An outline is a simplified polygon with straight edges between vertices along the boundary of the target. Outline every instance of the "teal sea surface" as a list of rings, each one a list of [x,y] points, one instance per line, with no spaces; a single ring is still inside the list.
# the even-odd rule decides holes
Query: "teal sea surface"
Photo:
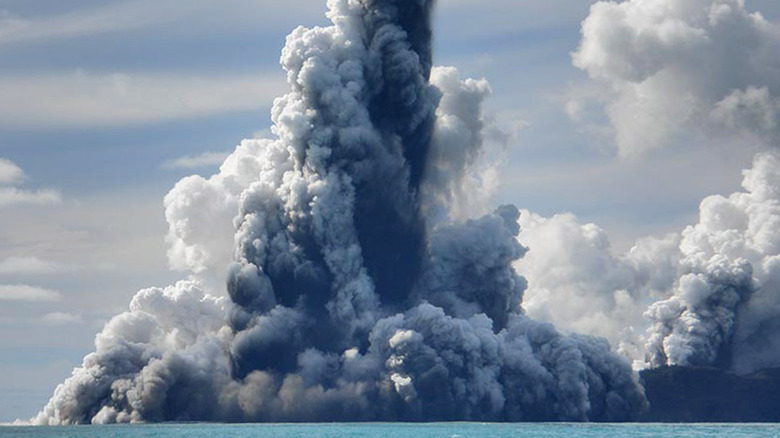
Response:
[[[177,424],[54,427],[0,427],[0,438],[56,438],[79,437],[112,438],[170,437],[207,438],[229,437],[234,438],[310,438],[389,437],[438,438],[504,438],[624,437],[726,437],[731,438],[754,437],[780,437],[780,424],[571,424],[551,423],[547,424],[441,423],[412,424],[406,423],[358,423],[342,424],[329,423],[325,424],[257,424],[235,425],[211,424]]]

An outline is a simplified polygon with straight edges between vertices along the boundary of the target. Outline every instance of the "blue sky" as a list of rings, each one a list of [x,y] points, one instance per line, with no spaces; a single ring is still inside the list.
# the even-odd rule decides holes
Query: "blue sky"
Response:
[[[94,335],[111,315],[125,309],[131,296],[140,288],[169,284],[185,275],[168,270],[162,198],[179,178],[193,173],[210,174],[219,166],[213,157],[229,152],[242,139],[265,134],[272,99],[284,91],[284,77],[277,60],[286,34],[297,25],[325,25],[323,0],[225,0],[115,0],[0,0],[0,157],[25,173],[9,185],[29,198],[3,204],[0,190],[0,422],[32,416],[46,401],[54,388],[91,349]],[[751,161],[753,145],[715,154],[686,136],[672,140],[669,147],[638,159],[620,159],[603,115],[596,110],[583,121],[566,115],[566,99],[589,90],[587,75],[573,66],[570,54],[579,46],[581,21],[587,16],[591,0],[440,0],[435,22],[437,65],[455,65],[467,76],[488,78],[494,91],[488,110],[512,136],[506,155],[498,199],[544,215],[571,210],[585,222],[597,222],[611,234],[614,246],[624,248],[640,236],[677,230],[694,219],[699,200],[707,194],[732,192],[739,185],[741,169]],[[774,0],[748,1],[748,8],[775,20],[780,14],[780,6]],[[2,299],[2,291],[23,286],[37,288],[36,299]],[[175,160],[213,153],[198,166]]]

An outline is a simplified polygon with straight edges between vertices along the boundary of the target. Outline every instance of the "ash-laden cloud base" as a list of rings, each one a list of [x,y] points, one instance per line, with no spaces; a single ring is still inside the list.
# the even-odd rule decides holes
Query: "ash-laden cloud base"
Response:
[[[562,336],[549,324],[536,322],[523,315],[520,305],[527,282],[511,267],[527,250],[517,242],[519,210],[507,205],[481,218],[458,224],[448,219],[483,147],[481,103],[490,91],[484,81],[460,80],[455,69],[432,69],[429,18],[431,2],[423,0],[329,0],[329,14],[333,27],[293,30],[281,55],[291,91],[275,101],[272,112],[274,140],[245,140],[212,178],[184,178],[165,199],[173,264],[199,275],[218,269],[224,253],[234,252],[227,279],[229,298],[207,295],[196,281],[138,292],[127,312],[113,318],[96,338],[96,349],[57,391],[33,423],[59,424],[181,420],[257,421],[370,420],[630,420],[647,405],[628,363],[610,351],[606,340],[584,336]]]

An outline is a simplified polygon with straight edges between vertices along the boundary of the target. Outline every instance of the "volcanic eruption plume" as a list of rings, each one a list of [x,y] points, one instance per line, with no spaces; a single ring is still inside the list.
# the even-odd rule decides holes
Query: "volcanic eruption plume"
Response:
[[[743,188],[747,191],[725,196],[711,196],[701,202],[699,223],[684,229],[680,246],[680,273],[671,296],[652,305],[646,313],[653,324],[648,335],[647,350],[651,365],[713,365],[743,373],[749,373],[764,368],[780,366],[780,356],[777,352],[778,314],[778,280],[780,273],[780,240],[777,231],[780,220],[780,159],[776,153],[763,153],[755,157],[753,168],[744,172]]]
[[[140,291],[132,300],[129,311],[113,318],[96,338],[96,348],[59,388],[33,423],[58,424],[152,421],[478,420],[626,420],[635,418],[647,402],[628,364],[601,338],[560,335],[552,325],[525,317],[521,307],[526,281],[511,267],[527,250],[517,242],[519,209],[507,204],[480,218],[458,223],[451,213],[471,181],[484,143],[481,104],[491,91],[485,81],[462,80],[454,68],[432,68],[430,0],[328,0],[330,27],[293,30],[280,57],[291,90],[273,103],[273,139],[243,141],[212,178],[186,177],[165,197],[172,257],[197,274],[219,263],[218,253],[233,245],[234,261],[228,268],[227,297],[207,295],[196,280]]]

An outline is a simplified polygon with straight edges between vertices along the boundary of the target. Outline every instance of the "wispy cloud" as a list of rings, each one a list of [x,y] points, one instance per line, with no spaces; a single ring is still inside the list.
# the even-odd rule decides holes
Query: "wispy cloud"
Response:
[[[28,190],[13,186],[20,184],[26,177],[25,172],[14,163],[6,159],[0,158],[0,208],[5,206],[19,204],[51,205],[61,202],[61,197],[59,192],[50,189]]]
[[[20,168],[14,163],[6,159],[0,158],[0,184],[17,184],[21,182],[25,177],[25,175],[21,168]]]
[[[49,16],[24,17],[8,11],[0,12],[0,45],[39,43],[55,40],[103,35],[111,33],[138,31],[142,29],[176,28],[178,32],[217,32],[224,33],[244,30],[260,23],[276,32],[285,31],[302,22],[315,23],[321,21],[326,3],[310,0],[255,0],[251,1],[241,0],[166,0],[163,7],[158,0],[125,0],[108,2],[96,7],[84,8]],[[474,0],[449,0],[441,4],[438,16],[443,32],[456,34],[462,37],[475,37],[515,32],[545,27],[566,25],[575,26],[586,14],[593,0],[571,1],[564,5],[546,0],[491,0],[489,9]]]
[[[45,260],[35,257],[8,257],[0,261],[0,274],[6,275],[11,274],[47,274],[64,272],[72,269],[68,266],[54,262]]]
[[[262,23],[270,25],[282,25],[287,28],[293,20],[307,17],[311,20],[321,15],[325,4],[312,6],[312,0],[288,0],[282,3],[275,0],[256,0],[248,2],[243,0],[224,0],[217,2],[210,0],[166,0],[163,6],[156,0],[126,0],[122,1],[105,2],[98,7],[84,8],[50,16],[22,17],[10,11],[0,10],[0,45],[42,42],[128,31],[158,27],[170,27],[176,23],[178,29],[195,33],[205,31],[231,31]]]
[[[211,166],[218,166],[225,160],[229,153],[225,152],[208,152],[198,155],[186,156],[171,160],[164,163],[162,167],[169,169],[196,169]]]
[[[120,3],[81,11],[46,17],[28,19],[14,14],[10,11],[0,11],[0,40],[5,44],[82,36],[142,28],[156,22],[165,22],[160,15],[152,14],[145,16],[141,13],[144,9],[140,6],[147,2],[120,2]]]
[[[14,301],[37,302],[42,302],[57,301],[61,300],[61,295],[59,292],[48,289],[27,285],[20,284],[16,285],[0,285],[0,301]]]
[[[0,207],[11,205],[25,204],[42,205],[51,205],[61,202],[61,195],[56,191],[48,189],[35,190],[31,191],[13,187],[0,187]]]
[[[82,318],[77,314],[62,312],[51,312],[53,313],[48,313],[41,317],[41,322],[48,325],[57,325],[55,326],[64,325],[78,323],[82,322]]]
[[[274,97],[280,94],[286,87],[282,73],[227,76],[191,76],[171,74],[143,75],[113,74],[90,74],[82,72],[66,73],[28,76],[0,76],[0,125],[33,128],[62,127],[90,127],[113,126],[165,121],[210,115],[230,111],[251,110],[270,106]]]

